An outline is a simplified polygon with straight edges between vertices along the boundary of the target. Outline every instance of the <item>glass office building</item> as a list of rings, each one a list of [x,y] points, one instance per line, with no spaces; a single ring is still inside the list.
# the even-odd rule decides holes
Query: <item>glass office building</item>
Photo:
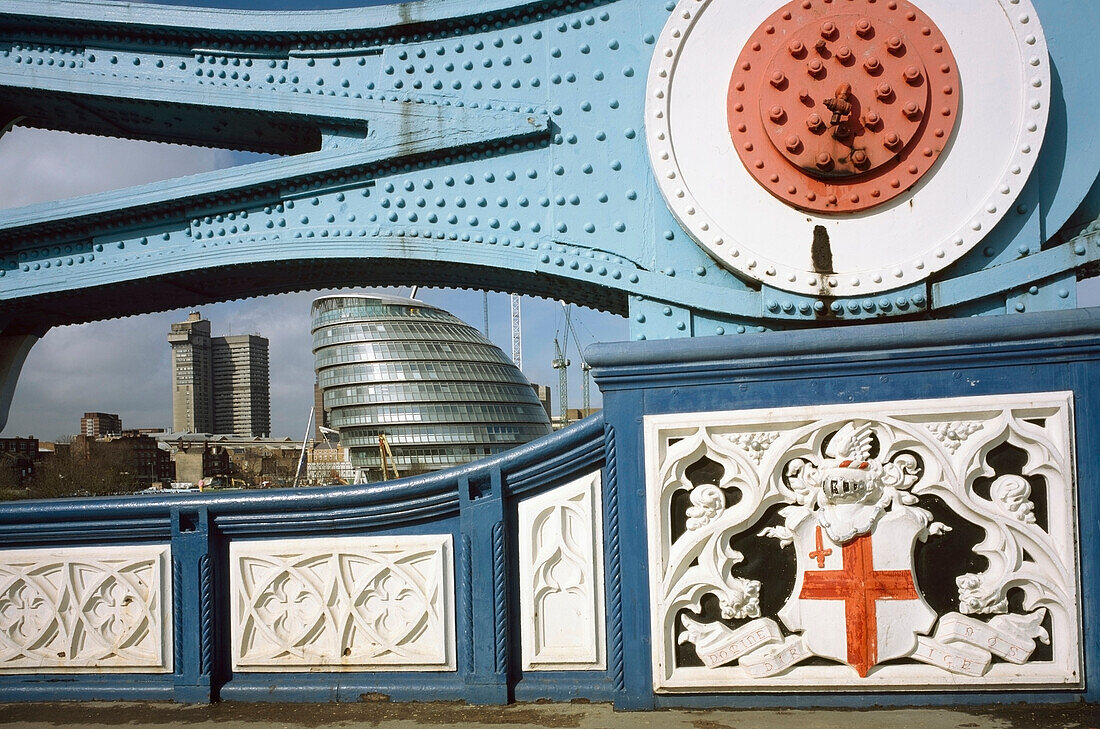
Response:
[[[380,437],[384,436],[400,477],[459,465],[518,446],[551,431],[550,422],[530,383],[502,351],[475,329],[442,309],[411,299],[371,295],[333,295],[312,302],[312,328],[315,369],[324,412],[316,417],[340,432],[340,443],[349,449],[351,461],[367,481],[383,480]]]

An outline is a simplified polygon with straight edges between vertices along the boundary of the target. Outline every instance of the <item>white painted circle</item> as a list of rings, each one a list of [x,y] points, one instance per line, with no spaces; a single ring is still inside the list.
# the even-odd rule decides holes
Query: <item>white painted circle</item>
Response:
[[[774,197],[747,173],[733,146],[727,125],[726,102],[728,85],[737,57],[750,35],[784,0],[680,0],[657,42],[647,84],[646,125],[649,154],[657,184],[674,216],[696,241],[727,269],[776,288],[806,295],[859,296],[920,283],[973,249],[1011,209],[1033,168],[1046,130],[1050,90],[1050,67],[1044,36],[1031,0],[914,0],[946,36],[960,72],[961,102],[953,136],[937,164],[909,192],[881,206],[856,213],[826,215],[797,210]],[[810,251],[815,226],[824,226],[829,236],[834,272],[826,277],[813,270]]]

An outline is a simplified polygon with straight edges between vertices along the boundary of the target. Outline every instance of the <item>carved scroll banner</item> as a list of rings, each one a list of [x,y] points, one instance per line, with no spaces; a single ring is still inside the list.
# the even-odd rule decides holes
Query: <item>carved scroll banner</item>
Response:
[[[292,539],[235,542],[230,545],[232,616],[233,668],[247,671],[297,671],[316,666],[331,670],[455,670],[455,645],[452,535],[418,535],[408,536]]]
[[[1076,531],[1072,394],[1056,392],[991,397],[889,402],[840,406],[648,416],[645,421],[648,528],[650,550],[654,689],[665,692],[766,690],[837,687],[904,690],[930,686],[952,689],[1079,686],[1081,681],[1081,632]]]
[[[0,550],[0,673],[126,672],[163,673],[172,671],[172,606],[169,551],[167,544],[112,547]]]

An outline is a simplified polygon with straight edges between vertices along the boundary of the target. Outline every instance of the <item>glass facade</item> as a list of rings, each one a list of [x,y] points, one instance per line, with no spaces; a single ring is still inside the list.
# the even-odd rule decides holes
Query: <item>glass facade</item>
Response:
[[[383,479],[379,436],[384,436],[401,477],[455,466],[518,446],[551,431],[550,423],[530,384],[504,353],[475,329],[442,309],[410,299],[368,295],[333,295],[313,301],[312,330],[316,374],[328,425],[340,431],[341,444],[348,448],[352,463],[371,481]]]

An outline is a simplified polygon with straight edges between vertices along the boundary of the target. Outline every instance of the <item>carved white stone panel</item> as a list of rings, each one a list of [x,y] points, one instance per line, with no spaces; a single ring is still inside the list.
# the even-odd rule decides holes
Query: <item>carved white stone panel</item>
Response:
[[[520,595],[523,670],[592,670],[606,668],[601,497],[601,473],[596,471],[541,495],[523,500],[518,506],[519,525]]]
[[[773,690],[814,687],[878,690],[1069,687],[1081,685],[1081,627],[1077,553],[1072,392],[1026,394],[646,417],[645,434],[654,688],[663,692]]]
[[[172,634],[170,549],[166,544],[133,546],[42,549],[17,549],[0,551],[0,673],[142,672],[163,673],[172,671],[171,638]]]
[[[234,542],[230,545],[232,614],[232,659],[234,670],[261,671],[294,671],[323,667],[325,671],[406,670],[443,671],[455,669],[455,633],[452,536],[448,535],[413,535],[405,536],[290,539]]]

